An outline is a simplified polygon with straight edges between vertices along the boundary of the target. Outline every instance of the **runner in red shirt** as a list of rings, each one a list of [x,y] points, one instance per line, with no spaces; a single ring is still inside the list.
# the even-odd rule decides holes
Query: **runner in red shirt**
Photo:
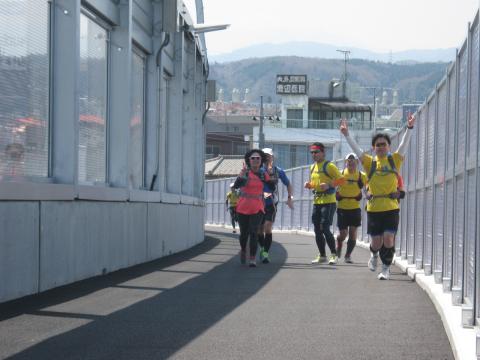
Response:
[[[264,200],[263,189],[265,183],[274,188],[275,186],[274,182],[270,180],[268,173],[261,167],[266,160],[266,155],[259,149],[252,149],[245,154],[245,164],[236,180],[233,187],[240,190],[240,197],[236,208],[240,230],[240,244],[241,248],[240,255],[240,260],[242,264],[246,264],[246,245],[250,237],[249,267],[256,267],[256,258],[258,235],[258,230],[262,222],[264,214]]]

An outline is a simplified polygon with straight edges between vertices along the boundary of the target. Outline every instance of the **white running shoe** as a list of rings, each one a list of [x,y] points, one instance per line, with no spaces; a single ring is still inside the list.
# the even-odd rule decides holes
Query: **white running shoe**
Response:
[[[389,280],[390,276],[390,266],[388,265],[382,264],[382,270],[378,275],[378,279],[381,280]]]
[[[329,258],[328,264],[332,265],[337,264],[338,260],[338,259],[337,255],[333,254],[331,254]]]
[[[373,255],[371,252],[371,256],[368,262],[368,266],[369,268],[372,272],[376,271],[378,260],[378,255]]]

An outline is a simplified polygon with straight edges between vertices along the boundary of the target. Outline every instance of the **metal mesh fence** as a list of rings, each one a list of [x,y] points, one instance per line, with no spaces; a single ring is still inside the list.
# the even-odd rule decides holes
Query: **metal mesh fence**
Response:
[[[447,292],[451,291],[453,304],[462,305],[462,322],[464,326],[474,326],[480,310],[479,270],[476,261],[480,253],[479,223],[480,219],[478,190],[479,144],[479,102],[480,34],[477,14],[466,40],[457,55],[456,61],[449,66],[444,77],[417,113],[417,121],[401,171],[406,187],[406,198],[401,202],[400,225],[396,240],[397,254],[429,275],[433,273],[435,281]],[[282,195],[275,225],[276,229],[298,229],[312,231],[311,219],[312,195],[302,188],[309,175],[308,166],[287,171],[295,190],[294,211],[285,206],[286,198]],[[206,223],[221,223],[220,217],[212,217],[211,205],[225,194],[212,194],[213,187],[207,180]],[[364,225],[358,232],[359,241],[369,241]],[[405,130],[393,136],[392,146],[395,150]],[[362,223],[366,225],[366,213],[362,212]],[[341,169],[344,163],[341,159],[337,163]]]

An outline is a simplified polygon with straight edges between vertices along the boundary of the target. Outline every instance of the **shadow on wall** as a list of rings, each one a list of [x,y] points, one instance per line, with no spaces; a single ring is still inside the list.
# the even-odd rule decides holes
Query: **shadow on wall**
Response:
[[[204,242],[184,252],[145,264],[50,291],[0,305],[1,320],[25,314],[30,315],[61,318],[66,322],[86,319],[90,322],[67,332],[56,335],[36,344],[25,344],[23,351],[10,353],[9,359],[51,358],[60,359],[85,358],[114,358],[118,359],[167,358],[195,339],[254,295],[274,276],[285,263],[287,256],[285,249],[278,243],[275,250],[275,263],[254,270],[240,265],[238,257],[238,236],[221,232],[209,232]],[[118,291],[133,290],[146,292],[158,291],[153,296],[133,303],[119,310],[103,315],[97,315],[99,309],[94,304],[81,299],[85,294],[95,300],[95,292]],[[72,303],[79,302],[84,313],[71,312],[64,308],[66,302]],[[42,321],[47,324],[53,321],[46,318]],[[116,302],[110,295],[108,301]],[[58,312],[55,307],[63,309]]]

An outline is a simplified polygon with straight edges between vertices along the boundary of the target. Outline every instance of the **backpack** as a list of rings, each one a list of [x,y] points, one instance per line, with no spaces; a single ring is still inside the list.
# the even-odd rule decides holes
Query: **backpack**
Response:
[[[277,166],[273,165],[272,168],[273,171],[272,174],[268,174],[270,175],[270,180],[271,182],[272,180],[275,185],[275,190],[272,191],[272,200],[274,204],[278,204],[279,195],[278,193],[278,189],[279,175],[278,177],[279,172]]]
[[[392,154],[388,154],[387,158],[390,166],[392,170],[390,171],[394,173],[395,173],[398,178],[398,172],[395,165]],[[368,181],[370,181],[374,174],[377,169],[377,162],[378,161],[374,160],[372,162],[370,171],[368,175]]]
[[[325,160],[322,167],[322,171],[320,172],[317,167],[317,173],[324,173],[329,179],[333,179],[331,175],[327,172],[327,167],[330,162],[329,160]],[[336,192],[335,188],[330,188],[323,193],[327,194],[332,194]],[[312,175],[315,167],[315,164],[314,164],[310,166],[310,175]]]
[[[360,191],[360,193],[355,197],[354,198],[355,200],[360,201],[362,198],[362,191],[361,191],[364,186],[364,184],[362,180],[362,174],[359,170],[359,176],[357,180],[357,186],[359,187]],[[339,192],[337,190],[336,195],[336,200],[339,201],[347,197],[345,197],[341,196]],[[342,170],[342,175],[344,175],[344,173],[345,169]]]
[[[359,172],[359,176],[357,180],[357,184],[360,190],[364,187],[364,184],[362,180],[362,175],[360,171]],[[341,174],[344,175],[344,173],[345,169],[343,169]]]

